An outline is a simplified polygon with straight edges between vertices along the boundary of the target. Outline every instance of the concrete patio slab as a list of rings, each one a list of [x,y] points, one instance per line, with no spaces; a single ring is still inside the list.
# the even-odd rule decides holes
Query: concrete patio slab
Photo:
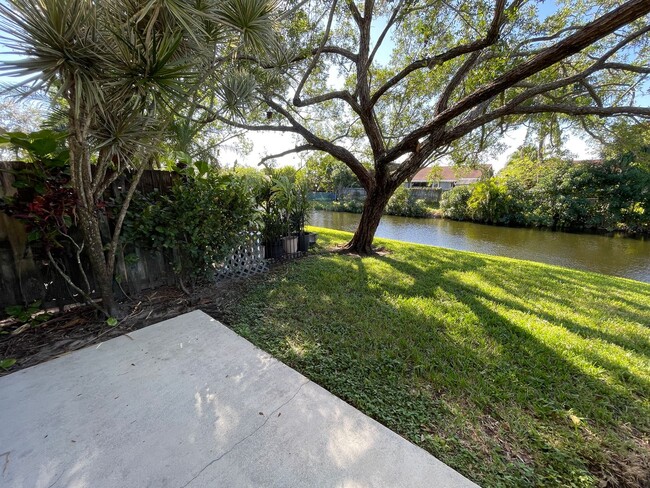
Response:
[[[262,351],[204,313],[196,311],[19,372],[0,378],[0,486],[9,488],[206,487],[469,487],[476,485],[431,456]]]

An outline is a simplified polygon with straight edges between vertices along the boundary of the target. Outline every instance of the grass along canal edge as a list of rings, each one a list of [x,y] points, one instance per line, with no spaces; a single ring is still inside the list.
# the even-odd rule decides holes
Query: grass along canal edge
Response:
[[[525,261],[377,239],[389,252],[382,256],[362,258],[326,252],[277,267],[237,300],[225,320],[247,339],[483,486],[648,486],[650,482],[650,317],[650,284]],[[346,242],[351,234],[313,227],[324,249]]]

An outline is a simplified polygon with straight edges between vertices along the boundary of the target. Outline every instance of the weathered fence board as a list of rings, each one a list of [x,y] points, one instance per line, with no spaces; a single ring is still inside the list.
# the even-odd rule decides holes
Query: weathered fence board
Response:
[[[17,304],[28,304],[40,299],[44,306],[61,306],[79,301],[79,296],[60,275],[37,246],[28,245],[27,233],[23,223],[0,211],[0,277],[2,281],[0,288],[0,316],[3,316],[5,307]],[[129,251],[138,257],[136,262],[129,264],[124,263],[124,253],[120,253],[116,280],[114,288],[118,297],[121,292],[136,293],[146,289],[168,284],[174,284],[175,279],[171,259],[167,259],[160,253],[136,248]],[[56,252],[55,257],[62,268],[68,272],[74,283],[82,285],[87,279],[91,289],[95,290],[94,281],[86,260],[82,258],[84,269],[82,273],[74,251]],[[144,172],[138,187],[142,192],[150,192],[156,189],[163,193],[169,191],[177,175],[173,173],[151,170]],[[29,163],[9,161],[0,163],[0,197],[11,196],[15,193],[13,172],[25,168]],[[127,190],[129,182],[128,174],[117,179],[111,187],[107,196],[115,197]],[[105,231],[109,230],[108,220],[105,224]]]

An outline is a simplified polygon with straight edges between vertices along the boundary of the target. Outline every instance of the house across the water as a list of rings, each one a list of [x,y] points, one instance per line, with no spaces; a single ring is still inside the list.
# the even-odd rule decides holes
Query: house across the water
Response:
[[[431,188],[443,190],[448,190],[456,186],[467,185],[478,182],[481,178],[491,176],[492,172],[491,166],[487,165],[482,168],[476,169],[451,166],[433,166],[421,169],[411,180],[406,183],[406,188]]]

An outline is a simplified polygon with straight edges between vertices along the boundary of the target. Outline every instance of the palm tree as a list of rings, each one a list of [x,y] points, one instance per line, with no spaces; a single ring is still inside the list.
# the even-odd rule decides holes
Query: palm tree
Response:
[[[0,5],[0,39],[14,52],[24,56],[20,59],[3,62],[2,72],[22,78],[18,85],[29,86],[29,91],[46,90],[64,101],[72,184],[78,196],[77,217],[104,311],[112,317],[118,314],[112,290],[117,248],[123,221],[141,175],[153,160],[174,119],[188,113],[189,105],[199,91],[215,86],[231,72],[236,59],[243,54],[257,53],[275,43],[275,17],[278,6],[271,0],[199,0],[192,2],[173,0],[10,0]],[[102,236],[100,223],[103,196],[107,188],[126,171],[131,172],[130,184],[118,213],[110,236]],[[235,95],[245,94],[246,90],[238,90]]]

